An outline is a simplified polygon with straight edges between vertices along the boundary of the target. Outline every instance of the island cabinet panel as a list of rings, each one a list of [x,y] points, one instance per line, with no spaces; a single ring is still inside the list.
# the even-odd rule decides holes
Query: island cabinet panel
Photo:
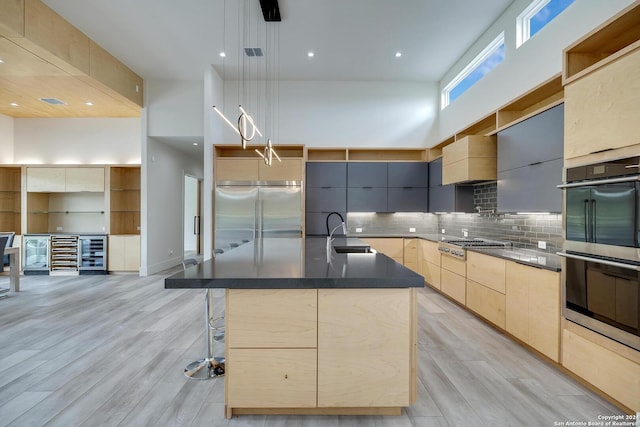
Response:
[[[226,314],[227,327],[226,334],[226,341],[230,348],[265,348],[278,347],[315,348],[317,344],[317,289],[233,289],[228,291],[227,297],[229,305]]]
[[[414,320],[415,310],[414,292],[410,289],[319,289],[318,297],[318,407],[372,407],[409,406],[414,397],[415,348],[416,344]]]
[[[505,325],[505,295],[481,284],[475,282],[471,280],[467,280],[466,285],[466,303],[467,307],[497,326],[504,329]]]
[[[505,295],[505,260],[499,258],[470,251],[467,251],[466,276],[469,279],[496,291]]]
[[[506,321],[505,330],[556,362],[559,361],[560,341],[560,313],[561,309],[560,298],[560,274],[552,271],[528,266],[509,261],[506,264]]]
[[[565,86],[565,124],[564,155],[566,159],[633,145],[640,143],[640,104],[638,100],[640,92],[640,47],[636,49],[597,70],[578,79]]]
[[[226,365],[227,378],[232,378],[227,390],[228,405],[237,408],[256,408],[260,407],[279,408],[316,408],[317,382],[317,349],[282,348],[246,349],[230,348],[228,352],[228,361]]]

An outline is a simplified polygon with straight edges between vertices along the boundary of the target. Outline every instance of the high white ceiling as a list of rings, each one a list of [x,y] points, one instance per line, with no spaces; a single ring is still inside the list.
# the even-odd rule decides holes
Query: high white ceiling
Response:
[[[510,0],[279,0],[282,21],[279,25],[279,67],[281,80],[367,81],[438,81],[451,66],[510,4]],[[212,63],[225,78],[238,78],[237,67],[243,64],[236,54],[240,50],[236,40],[248,39],[238,27],[258,29],[257,19],[247,23],[243,17],[238,23],[238,6],[246,0],[42,0],[49,6],[145,79],[202,80],[206,66]],[[258,0],[251,0],[252,13],[243,13],[242,17],[260,14]],[[264,44],[266,36],[253,36],[252,44]],[[218,54],[227,50],[227,58],[223,60]],[[315,58],[307,58],[307,51],[315,52]],[[402,52],[402,57],[395,58],[396,51]]]

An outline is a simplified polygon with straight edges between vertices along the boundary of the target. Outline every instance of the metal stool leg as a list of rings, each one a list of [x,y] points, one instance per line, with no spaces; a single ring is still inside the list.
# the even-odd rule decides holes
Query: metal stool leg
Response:
[[[207,289],[205,299],[205,328],[206,352],[207,356],[189,364],[184,371],[185,376],[191,379],[206,380],[219,376],[223,376],[225,372],[225,357],[214,357],[213,352],[214,338],[213,340],[214,330],[211,325],[213,302],[213,293],[211,289]]]

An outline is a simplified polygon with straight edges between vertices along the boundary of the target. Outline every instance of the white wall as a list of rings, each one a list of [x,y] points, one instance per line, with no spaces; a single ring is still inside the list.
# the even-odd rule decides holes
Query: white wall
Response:
[[[183,255],[183,208],[184,178],[185,174],[198,177],[203,177],[202,163],[162,142],[149,137],[146,142],[146,152],[144,160],[146,179],[146,226],[144,235],[146,236],[146,261],[141,267],[141,275],[153,274],[176,265],[182,261]]]
[[[147,131],[149,136],[178,136],[182,137],[191,136],[203,136],[204,129],[203,112],[202,108],[204,95],[203,90],[203,81],[178,81],[150,80],[145,82],[145,87],[147,91],[148,127]]]
[[[516,50],[515,44],[516,28],[516,18],[531,2],[531,0],[516,0],[505,12],[478,40],[445,75],[440,83],[440,89],[450,82],[482,49],[502,31],[505,30],[505,60],[447,107],[441,111],[438,126],[429,137],[429,147],[436,144],[560,72],[562,68],[562,50],[633,2],[633,0],[577,0],[533,37]]]
[[[136,118],[17,118],[14,121],[14,163],[19,164],[139,164],[141,159],[141,120]]]
[[[14,136],[14,118],[0,114],[0,164],[13,164],[14,150],[13,144]]]
[[[279,136],[273,140],[278,144],[304,144],[311,147],[365,146],[370,147],[424,147],[429,133],[437,118],[437,83],[387,82],[318,82],[284,81],[280,84],[279,101]],[[224,112],[232,122],[238,118],[238,81],[226,81],[224,87]],[[266,103],[262,100],[257,106],[249,104],[249,112],[262,123]],[[224,136],[226,143],[236,143],[240,138],[224,123]],[[259,127],[264,131],[264,124]],[[222,123],[222,119],[215,117]]]

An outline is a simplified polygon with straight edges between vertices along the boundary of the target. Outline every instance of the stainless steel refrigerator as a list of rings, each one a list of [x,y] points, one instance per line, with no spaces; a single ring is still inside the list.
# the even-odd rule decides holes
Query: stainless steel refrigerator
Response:
[[[214,250],[218,253],[228,250],[259,237],[302,237],[302,200],[301,183],[297,182],[231,182],[217,183],[215,191],[215,239]]]

